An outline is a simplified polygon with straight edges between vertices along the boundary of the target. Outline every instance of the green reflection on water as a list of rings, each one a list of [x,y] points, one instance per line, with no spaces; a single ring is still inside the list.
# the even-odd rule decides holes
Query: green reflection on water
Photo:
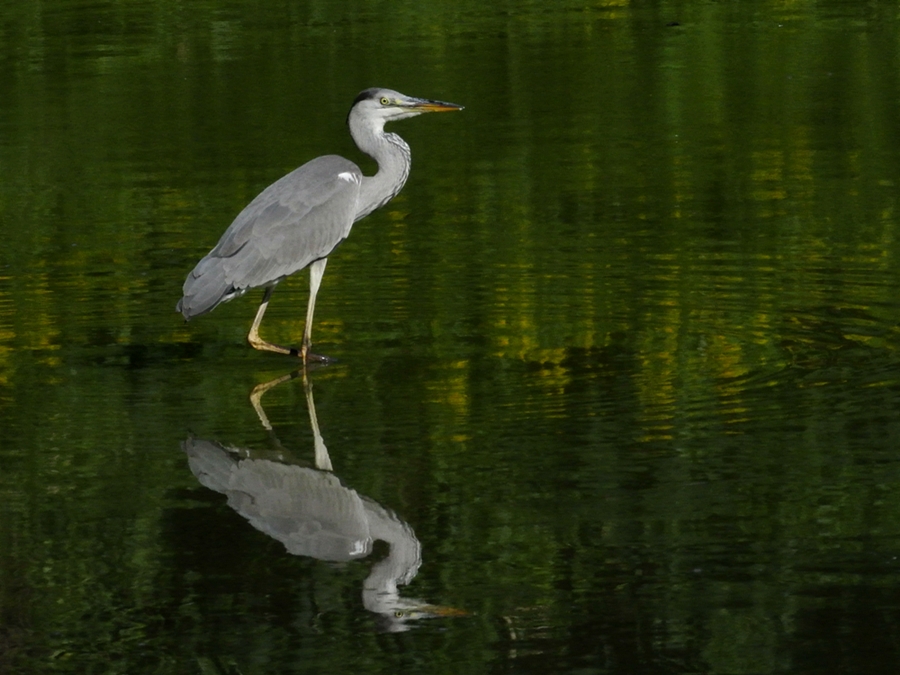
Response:
[[[889,5],[866,3],[599,3],[403,4],[79,3],[5,4],[0,32],[0,314],[0,623],[0,670],[95,672],[261,672],[276,670],[598,672],[891,672],[900,661],[890,636],[896,632],[898,436],[897,17]],[[178,448],[187,432],[261,450],[269,442],[246,398],[251,387],[294,366],[250,352],[243,344],[255,299],[239,300],[185,327],[173,310],[185,274],[259,189],[311,157],[334,151],[358,159],[342,123],[355,92],[375,84],[465,104],[464,116],[397,128],[414,150],[411,180],[396,201],[360,224],[330,262],[317,311],[317,342],[339,365],[314,373],[323,433],[344,480],[410,522],[422,542],[424,563],[412,593],[475,612],[472,619],[422,627],[398,640],[380,635],[358,601],[366,566],[337,569],[286,554],[196,485]],[[312,443],[300,389],[271,392],[270,416],[284,444],[301,453]],[[278,288],[266,319],[273,340],[296,344],[301,336],[305,281]]]

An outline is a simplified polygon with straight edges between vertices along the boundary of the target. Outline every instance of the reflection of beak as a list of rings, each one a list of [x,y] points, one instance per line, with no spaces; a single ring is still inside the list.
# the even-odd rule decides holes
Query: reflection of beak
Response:
[[[452,103],[423,99],[414,99],[407,107],[413,111],[422,113],[431,112],[445,112],[462,110],[463,106]]]
[[[422,605],[410,610],[399,610],[395,613],[397,618],[401,618],[405,617],[412,618],[462,617],[472,616],[467,611],[451,607],[432,605]]]

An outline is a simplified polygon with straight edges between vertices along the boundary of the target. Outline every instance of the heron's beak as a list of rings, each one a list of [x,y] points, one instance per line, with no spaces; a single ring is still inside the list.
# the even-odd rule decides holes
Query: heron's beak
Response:
[[[419,113],[436,112],[445,112],[462,110],[463,106],[452,103],[423,99],[413,99],[407,107],[411,110]]]

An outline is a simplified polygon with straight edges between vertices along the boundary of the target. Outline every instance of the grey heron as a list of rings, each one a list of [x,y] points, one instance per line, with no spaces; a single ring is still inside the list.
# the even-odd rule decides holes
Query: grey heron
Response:
[[[411,97],[389,89],[373,88],[361,91],[352,105],[347,120],[351,135],[358,148],[377,161],[378,170],[374,176],[365,176],[355,163],[336,155],[323,156],[312,160],[267,187],[241,211],[214,247],[189,273],[183,286],[183,296],[176,308],[186,320],[205,313],[253,288],[264,287],[264,295],[247,338],[253,348],[301,357],[305,365],[308,359],[327,361],[309,352],[315,302],[329,255],[348,236],[353,224],[385,204],[402,189],[410,170],[410,148],[397,134],[384,132],[385,122],[405,119],[424,113],[462,110],[462,105]],[[310,289],[303,339],[299,350],[270,343],[260,337],[259,328],[274,288],[280,281],[306,267],[310,267]]]

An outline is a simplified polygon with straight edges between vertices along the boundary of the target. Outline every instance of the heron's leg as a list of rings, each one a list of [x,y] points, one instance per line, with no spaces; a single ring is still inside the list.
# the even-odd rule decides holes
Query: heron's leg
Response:
[[[259,336],[259,328],[271,296],[274,290],[274,285],[266,288],[262,302],[260,305],[247,338],[250,345],[256,349],[266,351],[271,351],[282,354],[297,356],[301,354],[295,349],[287,348],[267,342]]]
[[[324,274],[327,262],[327,257],[313,262],[310,266],[310,289],[308,307],[301,350],[301,355],[305,364],[308,359],[318,361],[327,361],[327,358],[310,353],[312,327],[316,297]]]

